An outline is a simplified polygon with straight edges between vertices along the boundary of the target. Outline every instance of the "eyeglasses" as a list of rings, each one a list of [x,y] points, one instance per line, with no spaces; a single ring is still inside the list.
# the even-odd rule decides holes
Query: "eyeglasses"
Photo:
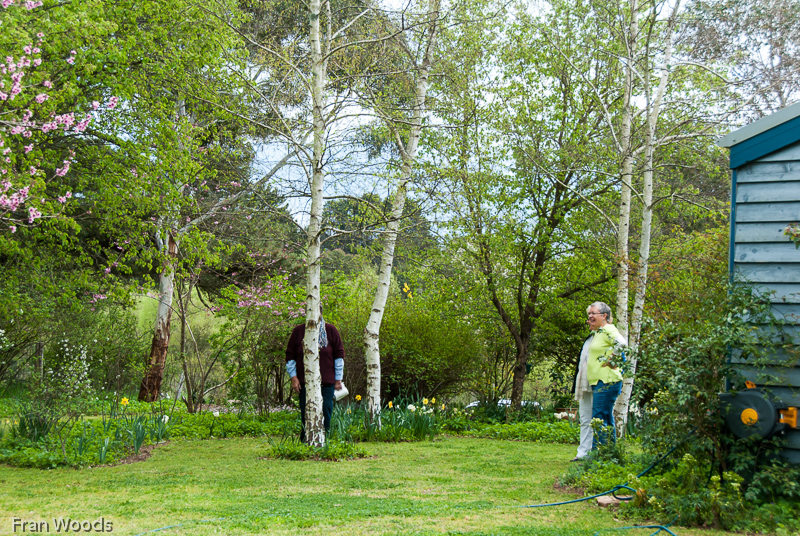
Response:
[[[587,313],[587,317],[591,317],[600,315],[604,315],[606,313],[597,313],[589,312],[591,313]]]

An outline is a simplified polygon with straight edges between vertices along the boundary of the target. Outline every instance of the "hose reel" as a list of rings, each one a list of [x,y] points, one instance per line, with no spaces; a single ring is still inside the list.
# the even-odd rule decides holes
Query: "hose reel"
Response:
[[[764,392],[754,384],[747,382],[748,388],[734,393],[723,393],[719,395],[725,423],[733,435],[738,438],[746,438],[756,435],[763,439],[767,439],[788,428],[797,428],[798,408],[788,406],[779,400],[766,396]]]

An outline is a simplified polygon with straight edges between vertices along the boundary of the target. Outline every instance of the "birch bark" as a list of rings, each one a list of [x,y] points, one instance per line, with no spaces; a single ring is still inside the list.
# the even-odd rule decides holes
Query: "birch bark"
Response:
[[[309,7],[309,16],[310,20],[309,41],[311,49],[312,74],[311,87],[313,127],[313,142],[311,168],[311,206],[309,223],[307,229],[307,298],[305,335],[303,340],[306,396],[305,419],[306,423],[305,438],[309,445],[320,447],[326,442],[322,407],[321,380],[318,343],[319,330],[320,278],[320,242],[324,176],[323,161],[325,128],[324,107],[324,93],[327,61],[322,49],[322,31],[320,21],[323,7],[326,11],[327,20],[330,21],[330,1],[311,0]]]
[[[428,20],[427,35],[424,44],[424,55],[420,64],[414,66],[417,73],[413,108],[408,139],[404,142],[393,121],[385,116],[387,126],[394,131],[395,142],[402,159],[400,179],[393,200],[390,218],[387,227],[377,287],[363,337],[367,372],[367,402],[370,419],[374,421],[379,415],[381,406],[380,393],[381,380],[379,334],[386,303],[388,298],[395,249],[401,221],[407,195],[407,191],[417,153],[426,103],[428,84],[440,13],[440,0],[431,0],[428,5],[427,16]]]
[[[633,315],[630,322],[629,345],[634,351],[637,347],[640,335],[646,297],[652,230],[652,226],[656,133],[661,106],[665,96],[670,72],[669,66],[672,58],[673,38],[680,2],[678,0],[667,22],[665,48],[660,69],[659,82],[654,95],[651,94],[649,69],[643,78],[647,108],[645,137],[644,144],[642,204],[641,234],[638,265],[636,275],[636,289],[634,299]],[[630,400],[637,364],[635,352],[631,353],[628,377],[624,378],[621,392],[617,399],[614,410],[614,416],[620,432],[624,431],[627,422]],[[657,17],[654,12],[651,17]]]

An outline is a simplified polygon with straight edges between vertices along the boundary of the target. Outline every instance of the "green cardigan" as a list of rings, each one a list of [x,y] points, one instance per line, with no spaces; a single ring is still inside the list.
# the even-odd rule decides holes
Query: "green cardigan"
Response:
[[[601,380],[606,384],[622,381],[622,375],[619,369],[613,369],[609,367],[603,367],[600,358],[609,358],[614,352],[615,341],[622,345],[626,344],[625,338],[621,335],[616,327],[611,324],[607,324],[596,331],[588,351],[587,368],[587,377],[590,385],[595,385]]]

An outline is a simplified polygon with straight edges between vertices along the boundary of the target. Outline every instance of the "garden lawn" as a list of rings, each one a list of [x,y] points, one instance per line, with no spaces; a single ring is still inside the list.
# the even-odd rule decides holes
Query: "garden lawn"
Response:
[[[114,535],[292,535],[296,534],[355,535],[435,535],[446,534],[471,535],[594,535],[598,530],[618,528],[631,523],[616,521],[613,512],[600,508],[592,501],[556,507],[530,509],[519,506],[574,499],[576,495],[554,489],[554,479],[565,471],[575,446],[484,439],[444,437],[434,442],[365,445],[373,458],[340,462],[301,462],[260,459],[269,446],[264,439],[239,439],[172,442],[155,450],[147,461],[124,465],[77,470],[65,468],[47,471],[0,466],[0,534],[13,534],[13,517],[28,522],[48,521],[50,533],[57,533],[53,519],[111,522]],[[725,533],[708,530],[671,528],[679,536],[717,536]],[[606,534],[651,535],[655,529],[638,529]],[[33,533],[29,524],[25,534]]]

